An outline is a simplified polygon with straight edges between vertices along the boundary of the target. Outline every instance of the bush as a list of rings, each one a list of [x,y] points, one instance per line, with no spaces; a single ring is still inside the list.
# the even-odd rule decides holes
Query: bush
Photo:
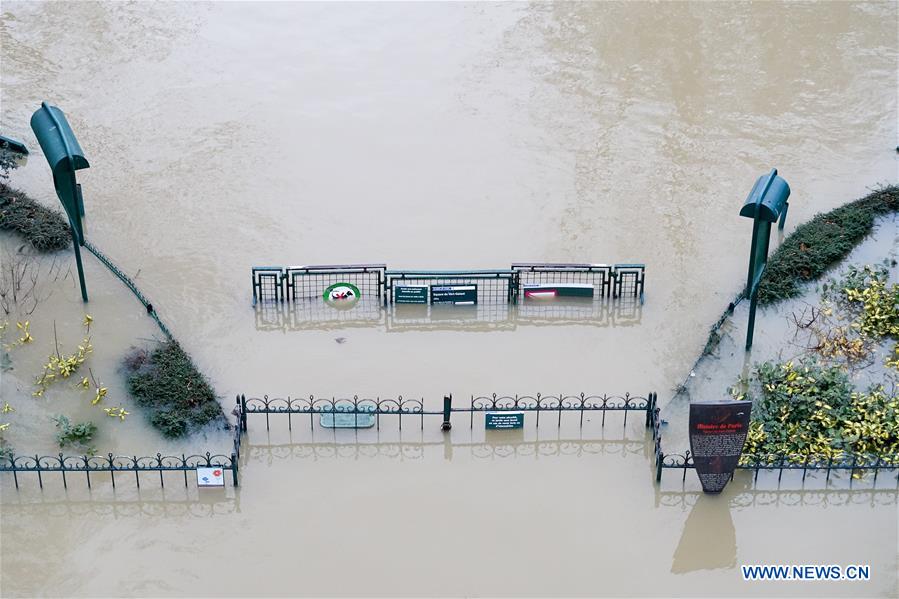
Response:
[[[142,349],[134,349],[124,360],[123,365],[127,375],[128,388],[139,406],[146,410],[149,422],[165,436],[174,438],[181,437],[196,429],[211,423],[225,424],[225,417],[210,385],[177,342],[169,340],[150,352]]]
[[[95,424],[91,422],[83,422],[72,425],[68,418],[63,415],[59,415],[54,418],[58,431],[56,437],[58,443],[61,448],[72,447],[86,451],[88,453],[94,453],[94,449],[91,445],[94,435],[96,434],[97,428]]]
[[[770,258],[759,287],[759,302],[763,305],[769,305],[801,294],[801,284],[820,278],[828,268],[845,258],[853,248],[870,233],[877,217],[899,210],[899,187],[894,185],[875,191],[863,198],[823,214],[819,214],[799,227],[787,237]]]
[[[24,237],[37,250],[41,252],[51,252],[68,248],[71,242],[71,233],[67,220],[58,212],[45,207],[22,192],[11,188],[4,183],[0,182],[0,229],[15,231]]]
[[[751,424],[743,454],[773,454],[837,459],[849,453],[889,456],[899,455],[899,397],[886,392],[881,384],[863,392],[854,392],[848,374],[838,367],[823,366],[814,359],[797,363],[790,361],[783,363],[767,362],[758,366],[756,373],[760,396],[754,399]]]

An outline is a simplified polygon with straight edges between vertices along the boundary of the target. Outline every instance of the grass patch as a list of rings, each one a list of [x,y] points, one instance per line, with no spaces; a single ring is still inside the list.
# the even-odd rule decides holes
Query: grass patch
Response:
[[[71,234],[67,220],[58,212],[42,205],[22,192],[0,182],[0,229],[17,232],[37,250],[41,252],[53,252],[67,248],[71,243]]]
[[[211,386],[177,342],[168,341],[151,351],[135,348],[124,360],[128,388],[138,405],[146,410],[149,422],[166,437],[175,438],[182,437],[206,425],[213,423],[225,425],[226,419]]]
[[[865,197],[825,213],[817,215],[809,221],[801,225],[787,237],[770,258],[760,284],[758,298],[761,305],[768,305],[800,295],[802,284],[820,278],[830,267],[844,259],[871,231],[877,217],[899,210],[899,186],[892,185],[875,191]]]

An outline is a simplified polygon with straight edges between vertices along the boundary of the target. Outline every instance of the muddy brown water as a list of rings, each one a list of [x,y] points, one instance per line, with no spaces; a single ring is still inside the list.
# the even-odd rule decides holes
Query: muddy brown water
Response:
[[[755,177],[775,165],[794,188],[787,230],[814,214],[864,194],[871,184],[896,181],[896,4],[340,4],[2,3],[0,120],[5,134],[36,150],[12,182],[50,205],[55,203],[50,176],[27,122],[43,99],[64,108],[92,167],[82,173],[89,237],[134,277],[230,407],[233,395],[361,394],[423,396],[434,408],[444,393],[658,393],[664,406],[701,349],[709,325],[741,286],[751,226],[736,214]],[[721,498],[701,497],[691,476],[653,487],[648,445],[638,422],[538,429],[511,438],[455,426],[449,445],[435,427],[332,435],[252,422],[238,490],[127,488],[26,485],[17,493],[4,474],[0,557],[3,595],[654,595],[894,595],[897,590],[897,514],[895,493],[830,490],[776,491],[739,478]],[[258,264],[385,262],[395,268],[495,268],[524,260],[646,263],[647,299],[637,319],[541,327],[514,314],[497,326],[387,330],[386,325],[262,331],[250,306],[249,267]],[[158,335],[120,284],[87,257],[90,307],[103,348],[91,362],[126,406],[117,357],[129,346]],[[46,351],[44,345],[25,348],[1,388],[18,405],[9,439],[18,448],[52,449],[52,431],[39,424],[53,412],[90,413],[71,393],[35,403],[28,396],[30,378]],[[743,583],[738,565],[754,563],[870,563],[874,578],[868,583]],[[35,334],[45,344],[54,322],[76,337],[83,310],[70,278],[33,315]],[[134,416],[118,428],[104,420],[98,442],[104,452],[177,451]],[[225,447],[211,434],[197,444]]]

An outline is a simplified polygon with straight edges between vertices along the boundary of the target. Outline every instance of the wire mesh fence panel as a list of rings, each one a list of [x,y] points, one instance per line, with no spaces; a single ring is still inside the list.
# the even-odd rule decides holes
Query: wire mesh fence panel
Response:
[[[355,264],[353,265],[330,265],[291,267],[285,268],[285,277],[288,299],[295,301],[299,300],[322,299],[329,288],[340,283],[351,284],[357,288],[361,297],[366,298],[381,298],[383,294],[385,264]]]
[[[645,266],[640,264],[616,264],[614,268],[615,288],[614,297],[618,298],[635,297],[642,299],[644,291],[645,270]]]
[[[518,296],[518,275],[516,271],[508,270],[482,270],[478,271],[387,271],[387,300],[397,304],[397,289],[403,287],[413,287],[426,288],[428,299],[426,303],[480,304],[485,303],[516,303]]]
[[[252,267],[253,289],[253,302],[280,301],[284,300],[283,283],[283,269],[280,267]]]

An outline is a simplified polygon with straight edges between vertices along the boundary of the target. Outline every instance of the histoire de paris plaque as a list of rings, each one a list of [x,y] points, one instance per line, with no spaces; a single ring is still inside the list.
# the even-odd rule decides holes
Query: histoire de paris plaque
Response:
[[[718,493],[723,490],[738,464],[749,428],[752,401],[720,401],[691,403],[689,419],[690,446],[695,467],[704,492],[709,493]]]

